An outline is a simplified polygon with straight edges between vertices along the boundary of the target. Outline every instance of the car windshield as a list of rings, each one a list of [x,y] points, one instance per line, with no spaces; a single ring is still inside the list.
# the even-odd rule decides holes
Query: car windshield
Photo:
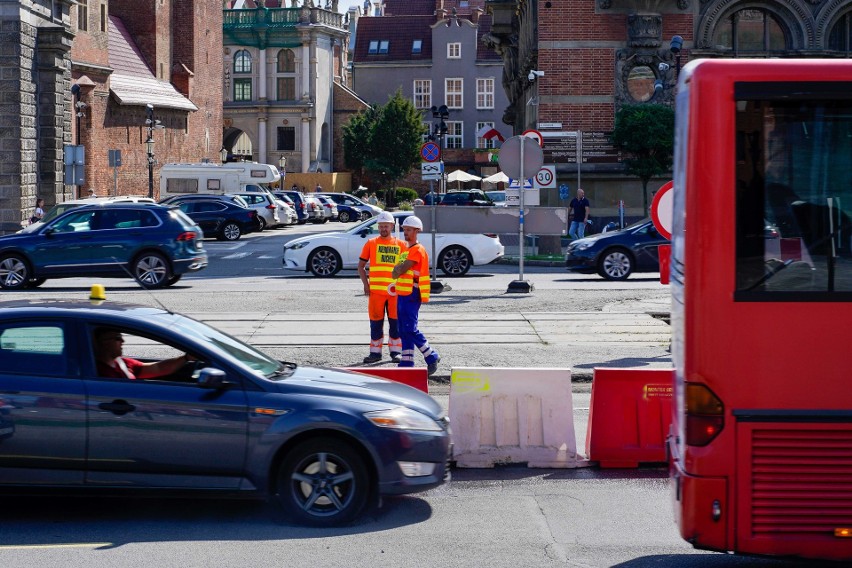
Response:
[[[42,217],[41,222],[46,224],[63,213],[71,209],[79,207],[85,204],[80,203],[60,203],[52,208]]]
[[[493,192],[486,192],[486,195],[491,199],[496,202],[501,202],[506,201],[506,196],[504,192],[500,191]]]
[[[170,328],[177,331],[183,336],[191,337],[213,346],[226,354],[235,361],[267,379],[274,380],[281,380],[292,375],[296,365],[282,363],[272,358],[260,351],[227,334],[196,320],[177,314],[170,314],[174,318],[170,324]]]
[[[378,233],[378,229],[373,227],[376,225],[376,217],[372,217],[358,224],[354,227],[346,231],[346,233],[353,234],[361,232],[363,229],[368,228],[372,231]],[[397,223],[399,223],[400,229],[400,235],[401,233],[401,224],[404,219],[409,215],[405,214],[403,215],[394,215],[394,218]]]

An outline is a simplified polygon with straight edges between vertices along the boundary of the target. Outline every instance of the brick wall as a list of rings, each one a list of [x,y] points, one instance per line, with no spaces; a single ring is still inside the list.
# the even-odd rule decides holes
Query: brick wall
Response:
[[[160,62],[167,81],[171,80],[177,90],[189,98],[200,110],[190,113],[162,108],[155,108],[155,117],[165,127],[154,131],[155,159],[153,182],[155,197],[159,194],[159,166],[165,163],[197,163],[206,158],[217,163],[222,145],[222,12],[220,3],[209,0],[190,2],[137,2],[111,0],[110,14],[121,19],[134,38],[141,42],[140,48],[149,66],[159,79]],[[80,143],[86,147],[86,184],[80,187],[78,193],[85,196],[92,187],[98,195],[148,195],[148,166],[144,143],[147,137],[145,107],[119,105],[109,96],[109,75],[85,64],[101,61],[108,56],[106,43],[90,25],[89,33],[79,33],[72,49],[72,57],[77,64],[73,73],[73,80],[81,86],[81,100],[88,105],[80,122]],[[108,152],[112,149],[121,150],[123,165],[116,171],[108,165]],[[159,37],[153,41],[152,12],[155,8]]]

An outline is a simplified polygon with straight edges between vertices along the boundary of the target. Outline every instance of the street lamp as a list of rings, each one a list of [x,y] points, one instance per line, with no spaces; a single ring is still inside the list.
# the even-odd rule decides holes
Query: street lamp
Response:
[[[286,170],[286,157],[282,155],[281,155],[278,162],[279,170],[280,172],[284,173]]]
[[[146,141],[145,141],[148,165],[148,175],[149,179],[148,196],[152,199],[154,195],[153,188],[153,176],[154,154],[154,146],[153,131],[155,127],[154,108],[152,104],[148,103],[146,106],[146,120],[145,122],[148,128],[148,136]]]
[[[221,163],[223,164],[227,163],[228,151],[224,146],[220,149],[220,153]]]

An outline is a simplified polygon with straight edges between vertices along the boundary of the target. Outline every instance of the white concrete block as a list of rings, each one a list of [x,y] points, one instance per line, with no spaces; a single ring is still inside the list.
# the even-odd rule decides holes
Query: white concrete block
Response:
[[[492,467],[497,464],[524,463],[533,468],[574,468],[588,465],[588,461],[578,455],[573,420],[573,406],[570,369],[557,368],[454,368],[452,372],[449,400],[449,413],[454,445],[454,458],[458,467]]]

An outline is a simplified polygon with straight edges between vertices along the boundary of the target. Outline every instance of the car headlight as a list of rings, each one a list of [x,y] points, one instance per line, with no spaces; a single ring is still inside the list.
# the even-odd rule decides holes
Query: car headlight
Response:
[[[442,431],[441,426],[433,419],[421,413],[405,407],[396,407],[391,409],[367,412],[363,415],[375,425],[384,428],[403,430]]]
[[[286,244],[284,247],[285,250],[296,250],[301,249],[305,247],[310,243],[308,242],[297,242],[299,243]]]
[[[581,242],[576,244],[574,248],[576,249],[574,250],[585,250],[591,247],[594,243],[595,242],[589,241],[585,242]]]

